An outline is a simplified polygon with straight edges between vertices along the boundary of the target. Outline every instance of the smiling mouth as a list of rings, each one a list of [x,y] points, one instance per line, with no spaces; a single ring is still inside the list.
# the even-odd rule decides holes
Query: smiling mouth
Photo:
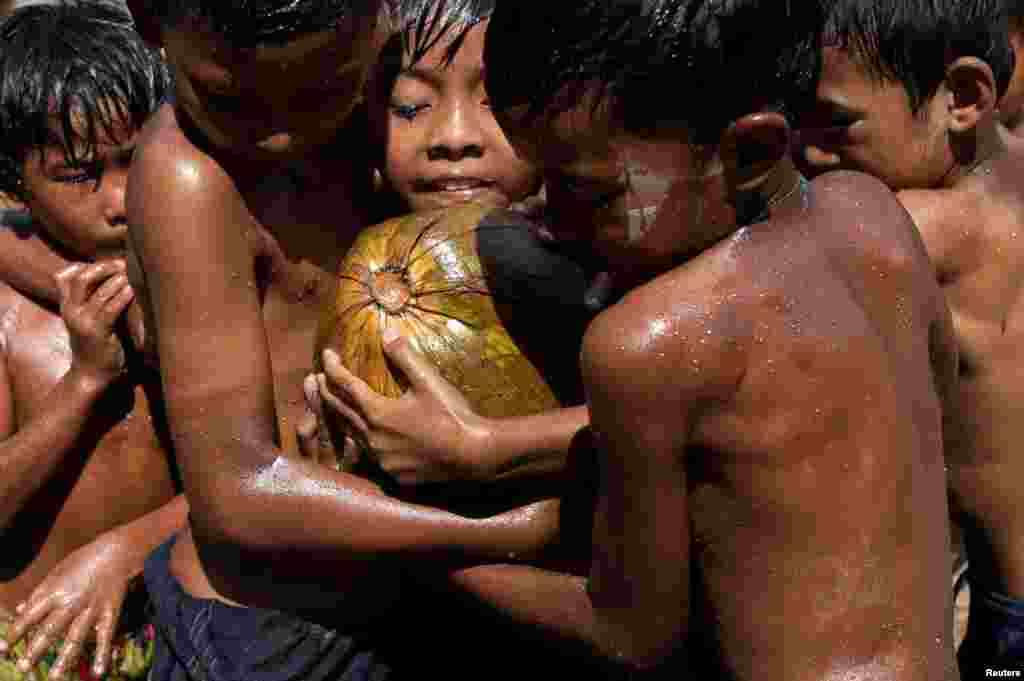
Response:
[[[460,178],[439,178],[432,180],[419,180],[415,183],[414,190],[418,192],[466,192],[487,189],[495,185],[494,181],[472,178],[458,177]]]

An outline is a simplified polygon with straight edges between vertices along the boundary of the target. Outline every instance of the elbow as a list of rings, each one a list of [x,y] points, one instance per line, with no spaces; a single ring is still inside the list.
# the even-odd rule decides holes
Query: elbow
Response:
[[[208,544],[252,550],[269,544],[265,529],[267,523],[258,521],[259,516],[265,517],[266,513],[258,495],[247,489],[238,481],[219,480],[215,478],[207,481],[196,490],[189,490],[189,522],[191,529]]]

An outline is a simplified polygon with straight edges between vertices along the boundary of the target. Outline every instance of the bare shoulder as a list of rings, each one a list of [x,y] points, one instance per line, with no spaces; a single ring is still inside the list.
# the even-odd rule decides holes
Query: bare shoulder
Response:
[[[605,311],[590,325],[584,338],[582,364],[588,385],[598,382],[619,392],[622,396],[643,401],[670,398],[669,393],[689,399],[701,396],[718,399],[732,393],[741,381],[745,366],[745,354],[752,321],[743,311],[743,295],[729,291],[730,284],[717,273],[723,255],[712,250],[632,291],[620,302]]]
[[[917,227],[924,233],[931,232],[951,221],[951,216],[962,213],[969,210],[973,212],[978,206],[978,197],[969,192],[932,189],[910,189],[901,191],[897,195],[899,200],[910,216]]]
[[[141,133],[133,161],[127,199],[129,214],[161,212],[179,202],[205,201],[235,190],[231,179],[219,164],[190,141],[179,125],[176,113],[170,104],[165,104],[148,120]]]
[[[206,263],[220,263],[225,252],[234,250],[239,258],[251,258],[251,250],[245,242],[249,230],[255,222],[234,182],[220,163],[193,143],[180,127],[176,113],[170,105],[164,105],[149,120],[142,131],[132,166],[126,199],[131,241],[148,276],[159,262],[181,269],[194,269]]]
[[[855,221],[863,223],[863,228],[870,234],[891,232],[892,227],[912,228],[910,217],[896,196],[883,182],[868,174],[854,171],[835,171],[824,174],[813,181],[814,197],[821,210],[828,212],[834,220],[842,222]]]
[[[899,200],[911,216],[936,270],[941,278],[959,269],[958,261],[964,252],[976,250],[985,239],[985,217],[991,208],[986,208],[983,193],[957,188],[952,189],[904,190],[898,194]]]

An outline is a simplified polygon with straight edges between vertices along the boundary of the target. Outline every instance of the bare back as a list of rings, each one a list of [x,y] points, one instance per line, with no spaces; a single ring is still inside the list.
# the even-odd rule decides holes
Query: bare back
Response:
[[[175,494],[170,453],[160,439],[148,395],[158,395],[158,382],[143,369],[141,374],[134,371],[109,389],[97,404],[76,448],[67,454],[59,472],[26,505],[0,538],[4,558],[0,572],[0,609],[13,610],[46,576],[55,565],[75,549],[89,543],[102,533],[138,518],[167,504]],[[6,285],[0,283],[0,354],[7,370],[17,423],[22,425],[49,407],[48,396],[72,364],[68,332],[59,315],[29,300]]]
[[[687,524],[674,528],[667,519],[661,544],[671,546],[667,533],[689,533],[688,659],[692,670],[712,678],[808,680],[860,678],[932,681],[957,678],[949,629],[951,606],[948,590],[948,529],[942,449],[941,386],[948,384],[956,363],[947,313],[910,219],[881,184],[863,175],[836,172],[813,182],[807,212],[743,229],[684,266],[634,292],[597,322],[596,332],[627,339],[612,347],[623,349],[643,340],[636,357],[624,360],[647,368],[637,390],[652,396],[636,406],[651,430],[686,428],[685,447],[674,454],[685,474]],[[646,555],[652,581],[667,580],[662,556]],[[596,429],[607,412],[598,404],[592,410]]]
[[[1021,599],[1024,592],[1024,494],[1018,482],[1024,475],[1024,459],[1018,458],[1017,443],[1024,435],[1024,264],[1024,141],[1003,133],[1006,151],[981,166],[951,189],[902,193],[901,197],[918,223],[953,315],[960,355],[958,420],[950,456],[953,509],[965,526],[973,574],[990,588]]]

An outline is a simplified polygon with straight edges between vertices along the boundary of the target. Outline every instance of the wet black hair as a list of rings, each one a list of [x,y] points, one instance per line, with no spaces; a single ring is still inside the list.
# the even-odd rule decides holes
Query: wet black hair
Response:
[[[1014,67],[1014,55],[1009,39],[1006,0],[836,0],[827,21],[825,43],[854,53],[874,78],[901,83],[908,94],[912,111],[916,112],[934,96],[945,79],[948,66],[960,57],[977,57],[992,67],[1000,97],[1006,92]]]
[[[374,80],[381,100],[386,101],[390,96],[394,83],[405,64],[415,65],[436,45],[444,40],[448,41],[443,61],[445,67],[455,59],[469,30],[493,14],[497,0],[391,0],[390,5],[393,32],[381,51]]]
[[[825,16],[820,0],[543,0],[524,8],[521,3],[499,3],[491,19],[486,40],[487,88],[492,108],[500,111],[516,105],[528,104],[528,118],[559,113],[575,106],[585,95],[594,94],[594,107],[604,102],[626,131],[640,135],[681,128],[695,144],[716,145],[724,128],[742,115],[769,108],[786,111],[790,105],[813,94],[820,69],[820,38]]]
[[[0,26],[0,191],[24,198],[22,171],[29,154],[49,146],[61,146],[69,165],[87,163],[101,137],[114,138],[120,125],[138,129],[172,90],[171,76],[159,52],[146,44],[134,29],[130,15],[110,4],[84,0],[63,0],[55,4],[26,6],[13,12]]]
[[[230,45],[241,48],[282,45],[309,34],[329,29],[351,18],[377,15],[382,4],[391,3],[387,0],[148,0],[149,11],[163,27],[177,28],[187,21],[198,21],[213,32],[223,36]]]
[[[416,63],[439,42],[446,39],[450,41],[445,56],[445,65],[455,58],[469,30],[482,21],[487,20],[494,11],[497,0],[395,0],[392,12],[398,35],[402,38],[404,52],[409,56],[411,63]]]
[[[1006,9],[1008,16],[1011,20],[1015,20],[1019,21],[1024,20],[1024,0],[1006,0]]]

